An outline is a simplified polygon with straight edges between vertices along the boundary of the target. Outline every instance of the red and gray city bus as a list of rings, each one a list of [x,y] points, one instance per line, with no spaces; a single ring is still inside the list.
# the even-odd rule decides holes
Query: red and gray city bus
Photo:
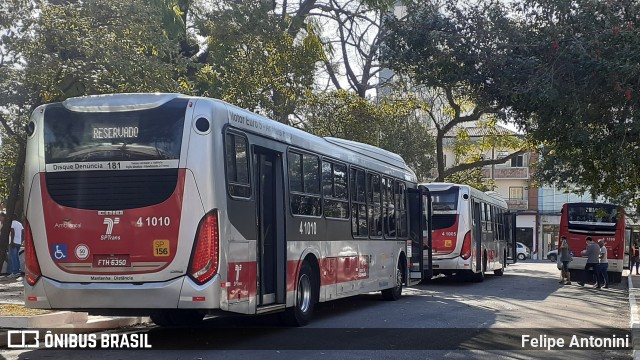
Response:
[[[432,274],[454,275],[479,282],[484,280],[485,273],[490,271],[501,277],[510,257],[515,262],[515,237],[513,232],[515,225],[515,215],[509,212],[506,201],[495,192],[482,192],[470,186],[450,183],[430,183],[425,185],[429,190],[432,203]]]
[[[586,238],[590,237],[596,242],[603,239],[607,248],[609,279],[613,282],[621,282],[624,263],[625,247],[628,243],[625,234],[626,223],[624,207],[618,205],[601,203],[566,203],[562,205],[558,243],[559,250],[562,236],[566,237],[570,250],[573,254],[573,260],[569,264],[569,270],[583,271],[586,264],[587,257],[581,256],[582,251],[586,249]]]
[[[97,314],[148,315],[158,325],[181,325],[196,322],[219,310],[243,314],[281,313],[293,325],[305,325],[310,319],[315,303],[380,290],[386,299],[396,300],[404,286],[422,270],[422,234],[425,217],[412,215],[429,209],[428,191],[417,186],[415,175],[400,156],[376,147],[340,139],[318,137],[217,100],[176,94],[115,94],[74,98],[36,108],[29,123],[25,183],[26,306],[33,308],[82,310]]]

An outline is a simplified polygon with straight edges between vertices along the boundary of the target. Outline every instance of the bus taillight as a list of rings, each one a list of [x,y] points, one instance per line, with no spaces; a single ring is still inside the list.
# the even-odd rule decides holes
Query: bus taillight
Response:
[[[462,246],[460,255],[464,260],[468,259],[471,255],[471,232],[469,231],[465,234]]]
[[[41,270],[37,258],[34,245],[33,238],[29,223],[26,219],[25,222],[25,275],[27,283],[32,286],[35,285],[41,276]]]
[[[197,284],[202,284],[211,279],[216,274],[218,269],[219,243],[218,218],[217,209],[204,216],[199,225],[196,237],[196,241],[188,270],[190,276]]]

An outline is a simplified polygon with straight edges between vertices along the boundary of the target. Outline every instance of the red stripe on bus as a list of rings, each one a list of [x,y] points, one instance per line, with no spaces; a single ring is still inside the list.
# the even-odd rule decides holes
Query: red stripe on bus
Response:
[[[432,246],[434,255],[438,254],[448,254],[454,251],[457,245],[458,229],[460,215],[455,215],[456,217],[455,223],[451,226],[447,228],[439,229],[432,231]],[[464,236],[464,231],[461,231],[463,234]]]
[[[91,210],[72,208],[57,204],[51,197],[47,190],[45,173],[40,174],[41,189],[48,254],[38,254],[39,257],[49,257],[62,270],[68,273],[104,276],[149,273],[157,272],[165,268],[174,260],[178,247],[178,236],[180,225],[185,179],[185,169],[179,169],[175,191],[169,198],[160,204],[140,208],[109,211]]]

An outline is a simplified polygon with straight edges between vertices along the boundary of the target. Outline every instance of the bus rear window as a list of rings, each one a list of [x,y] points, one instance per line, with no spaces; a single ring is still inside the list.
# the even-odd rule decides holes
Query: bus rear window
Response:
[[[159,107],[151,109],[119,112],[78,112],[70,111],[60,104],[48,106],[44,115],[44,129],[45,159],[46,163],[106,161],[179,160],[187,101],[183,99],[175,99]]]
[[[432,191],[430,192],[432,199],[432,207],[434,211],[457,210],[458,195],[459,189],[458,187],[452,187],[448,189],[440,191]]]
[[[614,226],[617,224],[618,216],[618,210],[615,206],[605,205],[596,206],[590,205],[591,206],[581,205],[569,205],[568,210],[568,222],[572,225],[585,225],[608,226]]]
[[[433,230],[447,229],[451,227],[455,224],[458,215],[454,214],[432,214],[432,226]]]

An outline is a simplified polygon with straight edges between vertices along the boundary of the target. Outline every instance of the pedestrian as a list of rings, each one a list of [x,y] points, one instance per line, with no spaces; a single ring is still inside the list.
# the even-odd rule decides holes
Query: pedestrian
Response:
[[[562,263],[561,276],[560,284],[571,285],[570,274],[568,267],[569,262],[572,261],[571,253],[565,236],[561,236],[561,244],[559,252],[559,258]]]
[[[640,275],[639,269],[640,267],[640,249],[637,242],[634,242],[634,243],[631,250],[632,254],[632,258],[630,272],[632,274],[634,265],[636,270],[636,275]]]
[[[19,252],[21,245],[22,247],[23,231],[24,229],[22,224],[18,221],[18,216],[14,214],[14,219],[11,224],[11,227],[9,239],[9,267],[10,273],[8,276],[12,278],[16,278],[20,277],[20,267]]]
[[[597,278],[597,288],[601,287],[600,283],[600,279],[603,279],[603,288],[608,288],[609,279],[608,278],[608,266],[607,249],[603,239],[598,240],[598,244],[600,247],[599,262]]]
[[[578,282],[579,286],[584,286],[585,282],[590,282],[590,279],[593,279],[597,271],[599,264],[599,260],[600,250],[599,246],[595,243],[591,237],[586,237],[586,249],[582,251],[582,256],[586,256],[587,258],[584,270],[585,270],[585,274],[583,280]]]

